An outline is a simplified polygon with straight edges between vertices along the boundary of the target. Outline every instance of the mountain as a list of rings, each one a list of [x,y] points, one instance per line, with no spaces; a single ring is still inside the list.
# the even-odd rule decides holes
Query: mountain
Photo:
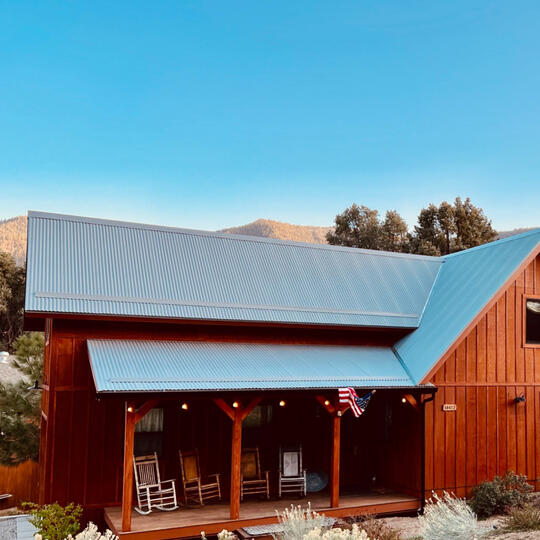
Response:
[[[264,219],[259,219],[251,223],[245,225],[223,229],[218,232],[272,238],[302,242],[326,244],[326,234],[332,227],[323,227],[299,225],[295,225],[282,222]]]
[[[15,259],[17,264],[21,265],[25,263],[26,251],[26,240],[27,218],[24,216],[20,216],[5,220],[0,220],[0,250],[11,254]]]

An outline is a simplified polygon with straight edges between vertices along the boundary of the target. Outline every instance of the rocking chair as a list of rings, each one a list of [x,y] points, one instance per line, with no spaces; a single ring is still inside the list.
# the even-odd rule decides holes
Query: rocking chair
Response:
[[[175,484],[175,480],[161,480],[160,476],[158,459],[156,453],[149,455],[135,457],[133,462],[138,504],[134,509],[139,513],[145,515],[149,514],[155,508],[165,511],[170,511],[178,509]]]
[[[180,466],[184,492],[184,496],[186,504],[192,502],[202,506],[207,501],[214,499],[221,500],[220,473],[208,475],[208,481],[203,483],[201,476],[199,462],[198,450],[188,452],[179,451]]]
[[[285,493],[297,493],[302,497],[306,497],[307,483],[307,474],[305,469],[302,469],[302,445],[294,447],[280,448],[279,455],[279,469],[278,492],[279,498]]]
[[[266,499],[270,499],[269,480],[269,471],[261,472],[259,450],[256,446],[256,448],[246,449],[242,450],[241,463],[241,500],[243,500],[245,495],[262,494],[266,495]]]

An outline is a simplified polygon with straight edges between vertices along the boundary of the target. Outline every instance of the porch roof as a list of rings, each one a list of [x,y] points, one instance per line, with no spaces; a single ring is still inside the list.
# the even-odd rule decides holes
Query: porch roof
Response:
[[[370,346],[298,345],[188,341],[99,340],[92,339],[87,342],[91,366],[97,393],[124,392],[224,391],[231,390],[328,389],[345,386],[374,388],[389,387],[411,387],[415,385],[391,347]]]

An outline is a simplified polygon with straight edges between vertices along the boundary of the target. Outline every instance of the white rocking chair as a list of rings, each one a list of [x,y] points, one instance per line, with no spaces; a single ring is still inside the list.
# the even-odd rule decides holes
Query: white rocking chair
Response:
[[[302,445],[289,448],[280,448],[279,455],[279,471],[278,496],[281,498],[283,494],[296,493],[302,497],[306,497],[307,485],[307,471],[302,468]]]
[[[175,480],[161,480],[160,476],[158,459],[156,453],[150,455],[135,457],[133,462],[138,504],[134,509],[139,513],[145,515],[149,514],[154,509],[166,511],[176,510],[178,506],[176,493]]]

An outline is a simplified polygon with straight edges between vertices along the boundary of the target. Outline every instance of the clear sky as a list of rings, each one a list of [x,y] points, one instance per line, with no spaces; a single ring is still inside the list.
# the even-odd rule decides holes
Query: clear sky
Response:
[[[33,209],[207,229],[238,225],[262,217],[303,224],[326,225],[352,201],[381,210],[397,209],[412,226],[419,210],[428,203],[468,196],[490,216],[498,229],[540,225],[540,3],[536,1],[408,1],[404,0],[306,1],[86,1],[0,1],[0,219]]]

